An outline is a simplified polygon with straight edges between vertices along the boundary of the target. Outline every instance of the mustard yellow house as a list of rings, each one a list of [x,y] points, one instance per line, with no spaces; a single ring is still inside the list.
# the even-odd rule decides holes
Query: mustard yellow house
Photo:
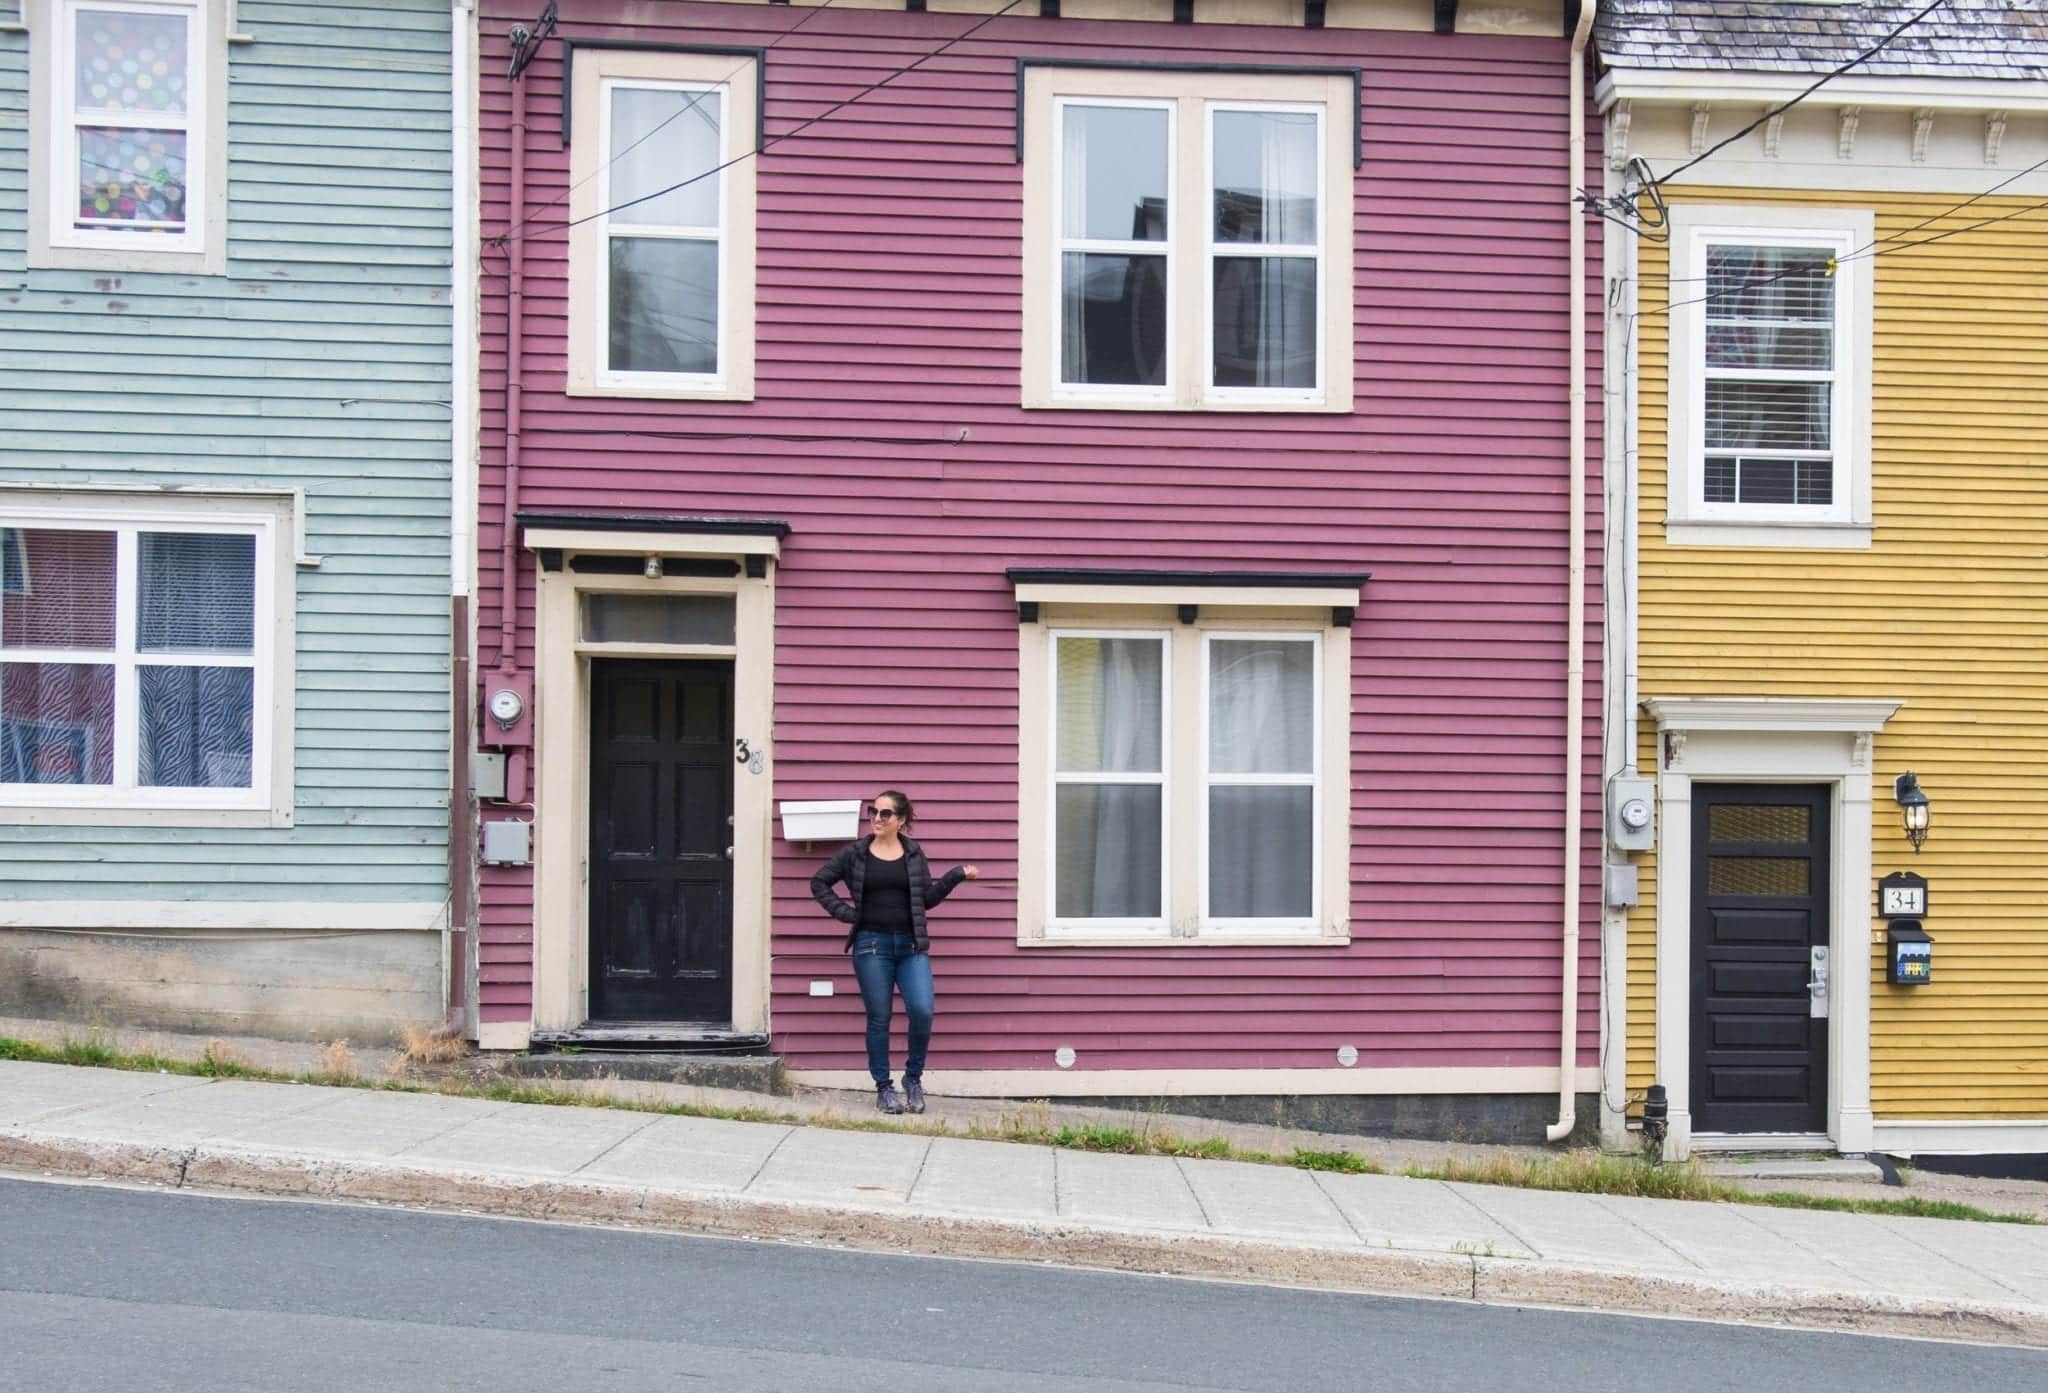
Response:
[[[2048,1153],[2048,21],[2036,7],[1991,0],[1787,4],[1602,0],[1596,29],[1607,170],[1608,773],[1602,1124],[1609,1145],[1631,1144],[1654,1086],[1669,1117],[1665,1151],[1808,1149],[1907,1154]]]

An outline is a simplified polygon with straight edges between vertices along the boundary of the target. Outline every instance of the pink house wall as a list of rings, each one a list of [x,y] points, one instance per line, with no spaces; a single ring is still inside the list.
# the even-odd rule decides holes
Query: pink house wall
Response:
[[[775,516],[793,524],[778,572],[774,797],[800,799],[910,789],[935,862],[977,861],[985,873],[934,915],[942,1019],[933,1068],[1046,1068],[1064,1044],[1089,1068],[1328,1067],[1337,1043],[1356,1044],[1363,1066],[1554,1066],[1559,1018],[1567,539],[1567,43],[1562,39],[1037,19],[1020,12],[759,157],[757,393],[750,405],[565,398],[565,150],[559,141],[560,47],[549,44],[530,68],[522,507]],[[1370,570],[1353,632],[1353,941],[1349,948],[1017,949],[1017,623],[1004,568],[1021,566]],[[1117,414],[1019,409],[1021,169],[1013,155],[1016,57],[1359,65],[1364,71],[1364,162],[1355,180],[1355,413],[1349,416]],[[580,1],[562,7],[572,37],[773,47],[764,72],[770,139],[970,27],[969,15]],[[484,668],[496,659],[495,569],[502,518],[506,256],[488,241],[509,226],[506,34],[533,6],[484,0],[482,56],[484,393],[480,608]],[[860,1068],[859,1012],[837,926],[808,897],[813,857],[776,843],[772,1019],[776,1046],[796,1068]],[[530,878],[491,871],[481,887],[480,1002],[485,1020],[527,1020],[532,992]],[[1592,477],[1583,838],[1582,1060],[1597,1042],[1599,485]],[[531,660],[532,559],[520,558],[520,661]],[[838,979],[834,998],[806,994],[819,977]],[[1597,390],[1587,426],[1598,468]]]

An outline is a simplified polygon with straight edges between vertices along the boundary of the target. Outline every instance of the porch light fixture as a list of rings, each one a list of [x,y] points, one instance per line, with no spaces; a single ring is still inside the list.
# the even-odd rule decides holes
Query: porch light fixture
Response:
[[[1930,801],[1917,782],[1917,775],[1910,770],[1895,778],[1894,796],[1902,811],[1903,826],[1907,837],[1917,854],[1927,837],[1930,820]]]
[[[643,577],[652,580],[663,578],[663,562],[659,556],[649,555],[645,559],[643,569]]]

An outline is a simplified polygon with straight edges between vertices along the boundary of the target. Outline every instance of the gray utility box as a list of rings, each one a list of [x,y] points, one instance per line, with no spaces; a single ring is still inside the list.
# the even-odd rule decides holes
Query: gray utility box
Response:
[[[527,865],[531,859],[531,823],[514,819],[486,821],[482,826],[481,860],[487,865]]]

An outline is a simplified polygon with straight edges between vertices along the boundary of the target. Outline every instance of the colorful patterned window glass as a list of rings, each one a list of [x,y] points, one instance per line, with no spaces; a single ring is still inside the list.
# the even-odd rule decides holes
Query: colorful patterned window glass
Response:
[[[75,63],[73,100],[78,204],[74,226],[83,229],[178,233],[186,230],[193,11],[185,8],[107,9],[81,7],[74,12]]]

